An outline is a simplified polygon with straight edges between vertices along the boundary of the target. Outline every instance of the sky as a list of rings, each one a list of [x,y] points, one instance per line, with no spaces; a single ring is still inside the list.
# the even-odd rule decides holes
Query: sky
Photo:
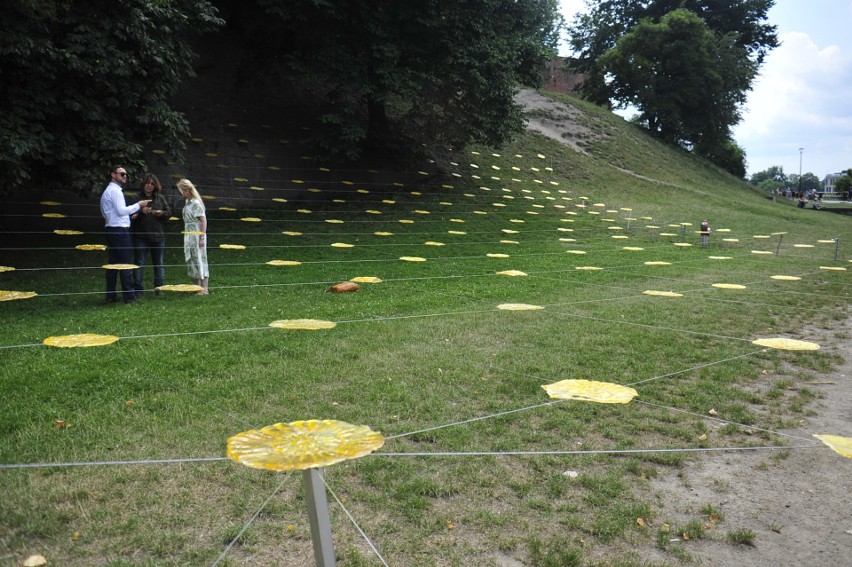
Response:
[[[852,32],[852,0],[777,0],[768,13],[768,23],[776,26],[781,45],[770,52],[764,61],[742,113],[743,119],[733,130],[734,140],[745,149],[748,175],[780,165],[786,174],[812,173],[822,180],[828,173],[836,173],[852,167]],[[569,23],[577,12],[585,10],[585,0],[560,0],[562,14]],[[566,47],[562,55],[567,55],[569,51]]]

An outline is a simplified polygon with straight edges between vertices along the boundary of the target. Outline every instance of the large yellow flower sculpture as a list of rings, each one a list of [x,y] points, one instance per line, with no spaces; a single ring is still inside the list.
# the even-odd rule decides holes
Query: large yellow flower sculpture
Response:
[[[662,297],[670,297],[677,298],[684,297],[684,294],[668,291],[646,290],[641,293],[646,295]]]
[[[357,283],[374,283],[372,284],[382,283],[383,280],[377,277],[371,276],[359,276],[350,279],[350,281]]]
[[[6,266],[0,266],[0,273],[4,272],[13,271],[16,269],[14,267]]]
[[[283,260],[272,260],[265,263],[274,266],[296,266],[301,265],[301,262],[297,261]]]
[[[88,251],[97,251],[106,250],[106,245],[100,244],[83,244],[75,246],[75,249],[79,250]]]
[[[139,266],[135,264],[107,264],[102,266],[103,269],[114,270],[120,270],[137,269]]]
[[[336,327],[336,323],[331,321],[318,320],[312,319],[293,319],[291,320],[278,320],[274,321],[269,324],[270,327],[292,330],[312,330],[331,329]]]
[[[551,398],[598,402],[599,403],[611,403],[626,404],[639,394],[635,389],[617,384],[595,381],[570,379],[542,386]]]
[[[782,350],[805,351],[819,350],[821,346],[816,343],[785,338],[765,338],[752,341],[752,344]]]
[[[847,458],[852,458],[852,438],[829,435],[812,434],[818,439],[819,439],[837,453]]]
[[[543,308],[545,307],[537,305],[520,303],[508,303],[504,304],[497,305],[497,309],[501,310],[516,311],[539,310],[545,309]]]
[[[56,336],[49,337],[43,340],[44,345],[62,348],[88,347],[108,345],[118,341],[118,337],[110,335],[84,334],[78,334],[74,335]]]
[[[163,291],[182,292],[186,293],[191,292],[196,292],[203,291],[204,288],[202,286],[191,284],[172,284],[170,285],[164,285],[156,287],[157,290]]]
[[[288,423],[279,423],[256,430],[243,432],[229,438],[227,442],[227,456],[237,462],[253,468],[281,471],[301,470],[326,466],[339,462],[364,456],[383,446],[384,439],[381,433],[372,430],[367,426],[359,426],[336,420],[307,420]]]

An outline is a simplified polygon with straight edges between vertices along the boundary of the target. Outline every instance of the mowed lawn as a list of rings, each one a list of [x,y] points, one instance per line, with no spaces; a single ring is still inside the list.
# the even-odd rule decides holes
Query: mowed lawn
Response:
[[[211,275],[209,297],[169,293],[127,306],[103,304],[103,252],[76,250],[76,245],[102,242],[100,234],[58,235],[51,230],[75,219],[43,219],[63,207],[32,203],[33,232],[10,236],[3,253],[0,289],[38,292],[30,299],[0,302],[0,464],[0,564],[18,565],[34,553],[57,565],[313,565],[301,474],[252,470],[225,458],[226,439],[242,431],[296,420],[331,419],[369,426],[385,435],[385,445],[372,454],[325,468],[339,566],[381,565],[350,516],[391,566],[496,565],[639,565],[651,548],[678,562],[688,556],[688,541],[673,545],[660,535],[668,517],[646,490],[648,478],[677,474],[686,460],[721,458],[703,448],[754,448],[776,458],[769,448],[820,443],[774,435],[810,414],[815,396],[806,384],[841,361],[830,349],[802,352],[768,349],[751,342],[769,336],[811,341],[810,328],[830,334],[850,314],[850,217],[775,203],[700,162],[645,138],[635,128],[594,108],[582,106],[597,137],[587,140],[587,156],[530,133],[508,148],[467,151],[445,166],[446,175],[402,184],[372,182],[380,173],[354,172],[360,184],[323,185],[308,203],[253,198],[251,209],[208,201]],[[541,386],[570,378],[632,386],[639,396],[627,405],[550,399]],[[169,223],[166,283],[186,283],[180,221]],[[63,349],[42,345],[45,338],[86,333],[119,337],[108,346]],[[695,513],[694,524],[666,528],[725,539],[724,519],[706,528],[712,507]],[[293,318],[335,322],[331,330],[281,330],[268,324]],[[359,277],[379,278],[353,293],[329,293],[329,285]],[[709,248],[702,248],[696,230],[704,217],[713,227]],[[504,304],[524,304],[538,309],[503,310]],[[676,297],[646,295],[645,291],[676,292]]]

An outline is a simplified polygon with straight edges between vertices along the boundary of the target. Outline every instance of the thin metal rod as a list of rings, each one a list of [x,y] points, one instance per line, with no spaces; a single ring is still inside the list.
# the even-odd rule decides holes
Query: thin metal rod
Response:
[[[325,486],[322,479],[322,468],[312,468],[303,470],[303,485],[306,498],[316,565],[318,567],[336,567],[333,545],[326,492]]]

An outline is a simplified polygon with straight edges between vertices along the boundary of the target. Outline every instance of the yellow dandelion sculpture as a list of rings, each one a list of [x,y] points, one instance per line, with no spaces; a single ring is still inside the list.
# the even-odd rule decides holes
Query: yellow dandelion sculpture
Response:
[[[293,231],[283,231],[282,234],[288,236],[300,236],[304,233],[301,232]]]
[[[281,260],[273,260],[266,262],[267,265],[278,266],[296,266],[301,265],[301,262],[297,261]]]
[[[642,251],[645,249],[641,247],[626,246],[626,247],[621,248],[626,251]]]
[[[651,296],[665,297],[676,298],[683,297],[683,294],[669,291],[646,290],[641,293]]]
[[[15,269],[14,267],[6,266],[0,266],[0,273],[5,272],[14,271]]]
[[[713,283],[712,287],[721,289],[740,290],[746,289],[746,286],[737,284],[719,283]]]
[[[772,275],[774,276],[770,276],[770,278],[775,280],[790,281],[796,281],[801,280],[801,277],[792,276],[780,275]]]
[[[588,253],[586,251],[578,250],[568,250],[565,252],[569,254],[580,255],[584,255]]]
[[[41,201],[40,203],[41,205],[50,206],[60,206],[62,203],[55,201]]]
[[[376,232],[374,232],[374,235],[379,236],[385,237],[388,236],[392,236],[393,234],[392,232],[380,231]]]
[[[376,284],[384,282],[381,278],[371,276],[358,276],[360,277],[351,278],[349,281],[356,283],[369,283]]]
[[[828,271],[845,271],[848,270],[844,267],[824,266],[819,266],[820,271],[821,270]]]
[[[527,276],[528,274],[522,271],[516,270],[506,270],[502,271],[496,272],[497,275],[501,275],[513,277],[518,277]]]
[[[62,229],[58,229],[53,231],[55,234],[60,235],[80,235],[84,234],[83,232],[78,230]]]
[[[500,310],[515,311],[541,310],[545,307],[536,305],[520,303],[507,303],[505,304],[501,304],[496,307]]]
[[[594,402],[612,404],[628,404],[633,398],[638,396],[638,392],[632,388],[616,384],[597,381],[568,379],[551,384],[541,386],[551,398]]]
[[[852,458],[852,438],[832,435],[817,434],[813,434],[813,436],[821,441],[841,456],[848,458]]]
[[[280,471],[302,470],[327,466],[346,460],[364,456],[383,446],[385,441],[382,435],[366,426],[359,426],[336,420],[308,420],[288,423],[279,423],[256,430],[245,431],[229,438],[227,442],[227,456],[236,462],[252,468]]]
[[[465,235],[468,233],[464,231],[448,230],[447,232],[448,234],[459,235]]]
[[[593,266],[577,266],[576,265],[575,270],[590,271],[594,271],[601,270],[604,268]]]
[[[242,245],[230,244],[220,244],[219,248],[221,249],[246,250],[246,246]]]
[[[66,215],[59,213],[45,213],[41,215],[43,216],[41,217],[48,218],[66,218]]]
[[[242,217],[244,218],[239,219],[244,222],[249,222],[256,223],[261,222],[261,219],[256,217]]]
[[[118,337],[110,335],[84,334],[77,334],[75,335],[55,336],[49,337],[43,340],[43,344],[50,346],[61,348],[90,347],[108,345],[118,341]]]
[[[750,254],[761,255],[772,255],[775,254],[771,251],[756,250],[752,250]]]
[[[733,258],[734,257],[726,256],[710,256],[707,258],[714,260],[732,260]]]
[[[667,266],[672,264],[670,262],[660,261],[649,261],[644,263],[644,265],[651,266]]]
[[[678,242],[674,243],[675,246],[684,247],[691,247],[692,245],[692,244],[684,242]]]
[[[119,270],[136,269],[140,266],[133,264],[107,264],[102,266],[103,269],[114,270]]]
[[[73,248],[77,250],[106,250],[106,244],[79,244]]]
[[[0,301],[11,301],[15,300],[28,299],[37,296],[37,292],[26,292],[6,290],[0,290]]]
[[[184,293],[193,293],[205,290],[202,286],[191,284],[170,284],[156,287],[157,290]]]
[[[819,350],[821,346],[816,343],[786,338],[765,338],[752,341],[752,344],[781,350],[804,351],[808,351]]]
[[[488,253],[487,252],[486,257],[493,258],[509,258],[510,256],[511,255],[499,253]]]
[[[398,258],[400,259],[400,260],[408,262],[426,262],[427,260],[426,258],[410,256],[403,256]]]
[[[289,320],[278,320],[271,322],[268,326],[270,327],[288,330],[319,330],[332,329],[336,327],[336,323],[331,321],[308,319],[293,319]]]

